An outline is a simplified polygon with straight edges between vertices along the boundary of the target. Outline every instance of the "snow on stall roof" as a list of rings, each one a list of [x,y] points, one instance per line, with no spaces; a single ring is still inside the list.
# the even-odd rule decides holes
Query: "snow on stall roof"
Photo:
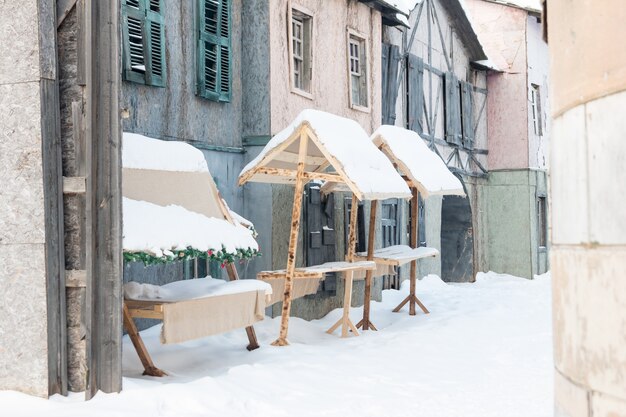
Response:
[[[123,197],[123,250],[130,252],[147,252],[159,257],[171,250],[182,250],[188,247],[204,251],[211,250],[221,250],[222,246],[230,253],[234,253],[238,249],[251,249],[258,250],[258,245],[252,236],[252,232],[244,227],[234,225],[223,219],[212,218],[187,210],[180,206],[171,205],[164,207],[147,202],[134,200]]]
[[[271,285],[263,281],[252,279],[228,281],[213,278],[208,276],[204,278],[177,281],[160,286],[150,284],[134,282],[129,282],[124,285],[124,292],[125,298],[135,300],[157,300],[167,302],[174,302],[194,299],[227,295],[260,290],[264,290],[266,295],[272,295],[272,289]]]
[[[209,171],[203,152],[184,142],[176,141],[166,141],[152,138],[135,133],[123,132],[122,164],[124,168],[144,169],[170,171],[193,172],[209,172]]]
[[[318,110],[306,109],[301,112],[289,126],[274,136],[259,155],[242,170],[240,176],[255,168],[273,149],[290,139],[303,123],[307,123],[315,136],[325,150],[343,166],[333,168],[342,169],[348,178],[362,194],[363,199],[408,198],[412,195],[405,182],[396,171],[390,161],[373,144],[364,130],[356,121]]]
[[[372,139],[377,146],[385,144],[391,153],[390,157],[402,163],[408,171],[403,173],[422,186],[424,192],[428,194],[442,194],[465,195],[462,185],[458,178],[450,172],[444,162],[439,156],[429,149],[417,133],[397,126],[383,125],[374,132]]]

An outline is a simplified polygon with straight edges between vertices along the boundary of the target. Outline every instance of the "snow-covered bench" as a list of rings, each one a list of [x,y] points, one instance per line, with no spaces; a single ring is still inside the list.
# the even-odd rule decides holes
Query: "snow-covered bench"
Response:
[[[202,152],[183,142],[167,142],[125,132],[123,144],[123,175],[122,179],[124,224],[123,242],[125,260],[142,260],[146,262],[164,262],[201,256],[223,262],[231,282],[210,278],[179,281],[161,287],[137,283],[127,283],[125,287],[124,324],[145,368],[144,375],[163,376],[164,372],[155,367],[134,324],[134,317],[163,320],[161,343],[177,343],[245,327],[249,338],[248,350],[256,349],[258,345],[252,324],[264,318],[264,310],[272,291],[268,284],[255,280],[238,281],[237,271],[231,262],[235,259],[250,256],[258,251],[258,246],[244,220],[234,220],[231,212],[221,198],[213,180]]]

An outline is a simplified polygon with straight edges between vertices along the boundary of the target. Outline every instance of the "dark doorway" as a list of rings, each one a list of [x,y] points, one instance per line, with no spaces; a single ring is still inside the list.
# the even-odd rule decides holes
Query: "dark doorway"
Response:
[[[400,233],[401,229],[399,226],[399,208],[398,199],[393,198],[381,201],[381,211],[382,247],[387,247],[397,245],[400,243]],[[398,270],[395,275],[387,275],[383,276],[383,289],[399,289],[400,285],[400,276]]]
[[[442,206],[441,229],[441,247],[442,279],[447,282],[469,282],[473,280],[473,234],[471,210],[469,198],[454,196],[444,196]]]

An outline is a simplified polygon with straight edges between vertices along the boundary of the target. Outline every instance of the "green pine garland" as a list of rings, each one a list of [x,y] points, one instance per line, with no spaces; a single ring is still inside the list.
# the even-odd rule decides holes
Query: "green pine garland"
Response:
[[[164,264],[182,260],[189,260],[194,258],[207,259],[221,263],[222,268],[228,263],[232,263],[238,260],[250,259],[262,255],[259,251],[251,248],[245,249],[237,248],[235,253],[228,252],[223,246],[221,250],[213,250],[203,251],[195,249],[190,246],[183,250],[171,250],[172,254],[159,257],[153,255],[145,252],[123,252],[124,262],[142,262],[146,265]]]

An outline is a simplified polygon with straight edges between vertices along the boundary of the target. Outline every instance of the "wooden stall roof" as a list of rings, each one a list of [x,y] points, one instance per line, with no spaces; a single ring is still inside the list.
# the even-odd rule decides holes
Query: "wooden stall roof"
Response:
[[[376,148],[361,126],[355,121],[320,111],[308,109],[301,112],[297,118],[285,129],[274,136],[259,155],[242,170],[239,177],[239,185],[252,182],[295,184],[297,169],[299,144],[302,137],[310,139],[305,162],[305,178],[307,182],[314,179],[343,184],[361,200],[375,200],[391,198],[411,198],[411,193],[405,182],[397,172],[387,157]]]
[[[406,176],[410,186],[417,188],[420,193],[426,197],[430,195],[465,195],[461,182],[455,175],[451,173],[442,159],[428,147],[416,132],[395,126],[384,125],[375,131],[371,138],[374,144],[398,167],[402,174]]]

